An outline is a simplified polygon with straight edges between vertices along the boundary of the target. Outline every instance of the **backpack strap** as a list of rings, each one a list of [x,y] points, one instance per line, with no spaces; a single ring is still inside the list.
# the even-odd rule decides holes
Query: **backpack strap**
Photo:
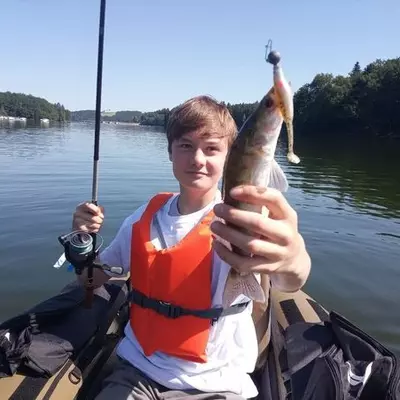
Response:
[[[76,380],[77,381],[82,379],[83,372],[93,360],[101,347],[106,343],[107,337],[107,331],[118,312],[127,302],[126,297],[127,292],[125,286],[125,282],[123,279],[122,284],[118,281],[111,281],[112,284],[108,285],[107,291],[111,291],[111,296],[109,301],[110,307],[107,312],[107,316],[102,321],[93,339],[80,355],[78,359],[76,360],[74,368],[69,373],[69,379],[72,381]]]
[[[95,336],[95,341],[96,345],[100,345],[104,342],[107,331],[112,322],[120,309],[126,304],[128,304],[127,298],[128,290],[126,284],[127,279],[123,279],[121,280],[114,280],[110,281],[111,285],[108,286],[108,290],[111,290],[112,292],[109,302],[110,306],[107,313],[107,317],[101,323]]]

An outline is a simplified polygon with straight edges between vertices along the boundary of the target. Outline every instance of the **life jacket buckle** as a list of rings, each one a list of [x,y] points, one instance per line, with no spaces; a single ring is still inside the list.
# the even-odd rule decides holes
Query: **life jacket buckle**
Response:
[[[179,306],[172,305],[172,304],[167,302],[161,301],[158,302],[157,312],[165,316],[165,317],[175,319],[183,315],[183,309]]]

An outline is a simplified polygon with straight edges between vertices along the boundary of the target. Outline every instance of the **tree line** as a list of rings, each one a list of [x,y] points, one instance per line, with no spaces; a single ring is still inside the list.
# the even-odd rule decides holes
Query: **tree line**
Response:
[[[362,70],[358,61],[347,76],[327,74],[320,73],[316,75],[311,83],[303,85],[295,94],[294,100],[295,110],[295,126],[298,132],[305,135],[313,135],[323,133],[347,134],[358,133],[400,138],[400,58],[383,61],[379,59],[369,64]]]
[[[363,70],[357,61],[347,76],[324,73],[317,74],[312,81],[299,88],[294,95],[294,126],[297,134],[312,136],[329,133],[338,135],[361,134],[371,134],[375,136],[380,136],[400,138],[400,58],[383,61],[379,59],[369,64]],[[239,127],[259,103],[226,104]]]
[[[400,137],[400,58],[383,61],[379,59],[367,65],[363,70],[357,61],[347,76],[324,73],[317,74],[311,82],[304,85],[294,94],[294,104],[295,112],[294,123],[297,134],[312,135],[324,133],[333,133],[341,135],[346,135],[356,133],[370,133],[376,136]],[[120,111],[111,116],[102,117],[106,121],[133,122],[145,125],[165,125],[171,110],[166,108],[158,111],[142,113],[138,111]],[[259,102],[252,103],[226,104],[239,128],[248,116],[253,112]],[[87,110],[72,113],[72,119],[77,120],[94,119],[94,111]]]
[[[400,137],[400,58],[384,60],[379,59],[369,64],[363,70],[358,62],[346,76],[327,73],[318,73],[311,82],[304,85],[294,94],[294,103],[295,113],[294,122],[296,134],[313,135],[332,133],[340,135],[346,135],[354,133],[370,133],[376,136]],[[47,118],[60,121],[94,121],[95,115],[95,110],[83,110],[71,112],[59,103],[51,104],[47,100],[29,95],[7,92],[0,92],[0,115],[31,118]],[[166,108],[151,112],[129,111],[118,111],[114,113],[102,113],[102,121],[127,122],[145,125],[166,126],[171,110]],[[239,128],[244,121],[254,110],[259,103],[250,103],[226,104]]]
[[[118,111],[114,113],[102,113],[101,119],[106,122],[115,122],[136,123],[141,125],[154,126],[164,126],[167,122],[170,111],[167,107],[163,109],[157,110],[152,112],[130,111]],[[95,119],[95,110],[79,110],[71,113],[71,121],[91,121]]]
[[[63,106],[62,104],[58,103],[53,104],[42,98],[20,93],[14,93],[9,91],[7,92],[0,92],[0,116],[23,117],[30,119],[39,120],[42,118],[46,118],[57,121],[70,121],[70,111]]]
[[[118,111],[114,113],[102,113],[101,119],[106,122],[136,123],[141,125],[156,126],[166,126],[171,111],[168,107],[151,112],[129,111]],[[227,106],[239,127],[244,120],[244,118],[250,114],[258,103],[245,104],[247,103],[234,104],[226,103]],[[95,110],[80,110],[71,112],[71,121],[93,121],[95,118]]]

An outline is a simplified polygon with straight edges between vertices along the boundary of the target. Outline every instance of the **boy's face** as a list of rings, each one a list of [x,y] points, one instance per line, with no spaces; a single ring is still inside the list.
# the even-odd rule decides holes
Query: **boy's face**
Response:
[[[203,191],[207,191],[214,187],[216,187],[223,173],[223,169],[228,149],[228,141],[227,137],[219,137],[210,135],[209,137],[202,136],[202,130],[198,130],[187,134],[172,142],[170,157],[173,165],[173,172],[182,187],[189,189],[193,189]]]

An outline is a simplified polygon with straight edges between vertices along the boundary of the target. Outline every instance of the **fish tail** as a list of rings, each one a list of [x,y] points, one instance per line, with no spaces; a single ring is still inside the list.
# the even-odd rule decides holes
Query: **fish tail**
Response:
[[[257,279],[253,273],[245,275],[241,275],[237,272],[235,270],[231,269],[227,279],[223,296],[223,307],[229,307],[236,298],[242,294],[256,302],[265,302],[265,295],[263,290]]]

